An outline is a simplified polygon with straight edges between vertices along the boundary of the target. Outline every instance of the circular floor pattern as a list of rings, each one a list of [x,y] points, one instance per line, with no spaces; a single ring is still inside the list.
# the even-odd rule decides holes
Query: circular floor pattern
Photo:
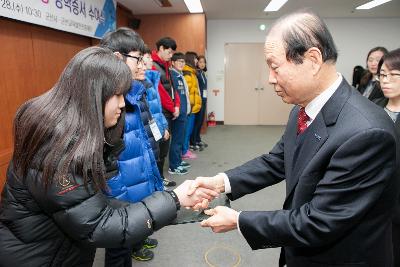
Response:
[[[231,248],[222,246],[215,246],[207,250],[204,256],[206,262],[208,266],[213,267],[235,267],[239,266],[241,261],[241,257],[239,253]]]

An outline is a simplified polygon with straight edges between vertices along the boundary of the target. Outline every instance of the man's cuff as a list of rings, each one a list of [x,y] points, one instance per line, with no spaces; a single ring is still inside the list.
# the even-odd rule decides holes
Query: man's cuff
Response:
[[[239,213],[237,219],[237,229],[240,234],[240,235],[244,237],[242,233],[241,232],[239,222],[239,218],[242,211],[239,211]]]
[[[224,180],[224,185],[225,189],[224,193],[227,193],[225,194],[231,193],[231,187],[230,182],[228,176],[224,173],[218,173],[218,175],[222,176]]]

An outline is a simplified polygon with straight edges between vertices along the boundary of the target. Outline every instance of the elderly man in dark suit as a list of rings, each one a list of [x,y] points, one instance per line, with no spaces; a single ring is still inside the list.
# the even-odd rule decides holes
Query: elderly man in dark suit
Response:
[[[399,190],[399,181],[395,174],[399,166],[400,155],[396,155],[397,138],[391,121],[384,111],[362,96],[348,84],[336,70],[337,53],[332,37],[322,19],[311,11],[303,10],[288,15],[280,19],[273,25],[268,33],[265,45],[265,56],[269,69],[269,82],[274,85],[276,93],[287,103],[296,105],[290,114],[285,132],[280,140],[271,151],[240,166],[212,177],[197,177],[195,187],[213,188],[226,193],[233,200],[279,182],[286,180],[286,198],[282,210],[272,211],[238,211],[225,207],[219,207],[206,211],[211,217],[201,223],[203,227],[211,227],[214,232],[223,232],[238,229],[252,249],[282,247],[280,266],[308,267],[317,266],[392,266],[391,229],[391,218]]]

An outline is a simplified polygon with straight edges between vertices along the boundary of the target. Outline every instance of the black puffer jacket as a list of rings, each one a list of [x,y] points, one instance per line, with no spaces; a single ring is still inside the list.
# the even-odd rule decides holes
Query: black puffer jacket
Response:
[[[52,183],[46,192],[42,183],[40,171],[31,169],[25,179],[16,176],[11,161],[7,173],[7,180],[3,190],[0,206],[0,267],[21,266],[92,266],[96,247],[119,247],[133,244],[144,239],[155,231],[170,223],[176,216],[177,208],[174,200],[168,192],[156,192],[139,203],[130,204],[108,199],[100,192],[95,192],[93,184],[89,182],[86,189],[80,176],[74,175]]]

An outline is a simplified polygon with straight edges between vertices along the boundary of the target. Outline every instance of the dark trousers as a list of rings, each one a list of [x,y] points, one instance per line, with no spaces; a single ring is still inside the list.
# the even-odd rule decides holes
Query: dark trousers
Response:
[[[132,265],[132,259],[131,255],[132,251],[132,248],[124,248],[120,247],[122,248],[107,248],[105,251],[105,267],[131,267]]]
[[[208,99],[204,98],[202,100],[202,106],[199,112],[195,114],[195,118],[194,125],[191,137],[190,139],[190,143],[191,145],[195,145],[201,141],[200,133],[201,129],[204,119],[206,111],[207,100]]]
[[[394,262],[393,266],[396,267],[400,267],[400,224],[397,224],[393,223],[392,226],[392,234],[393,252]]]
[[[104,267],[131,267],[132,265],[132,251],[136,251],[142,248],[143,246],[143,242],[140,242],[128,248],[124,247],[116,248],[106,248],[105,251],[105,263]]]
[[[165,161],[166,156],[167,157],[169,150],[171,137],[167,140],[161,140],[159,144],[159,159],[157,162],[158,169],[160,174],[162,178],[164,178],[164,174],[163,170]],[[168,123],[168,130],[170,133],[171,135],[171,118],[166,118],[166,119]]]
[[[172,121],[171,124],[171,133],[172,137],[171,142],[169,154],[169,168],[172,170],[176,169],[181,164],[182,160],[181,156],[183,143],[184,143],[185,135],[185,130],[187,118],[187,114],[181,114],[177,119]]]

